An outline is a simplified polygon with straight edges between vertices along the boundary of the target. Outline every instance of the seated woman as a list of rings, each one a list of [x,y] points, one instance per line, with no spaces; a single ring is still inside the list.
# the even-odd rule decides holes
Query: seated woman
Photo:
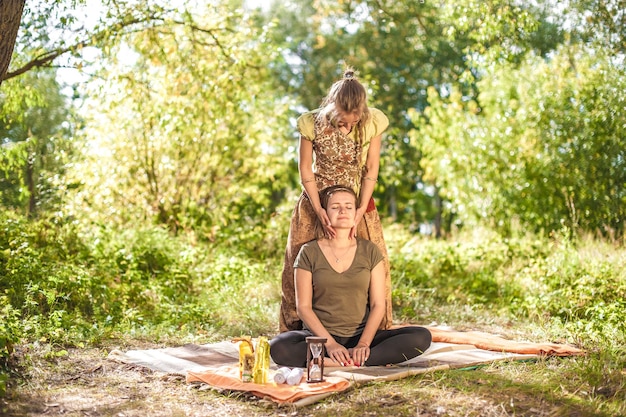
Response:
[[[387,330],[379,330],[379,325],[385,314],[385,274],[382,254],[376,245],[368,240],[350,237],[350,230],[354,225],[358,199],[351,187],[331,186],[321,192],[321,202],[336,233],[334,239],[328,239],[318,233],[318,239],[304,244],[299,253],[294,264],[297,313],[304,325],[304,329],[284,332],[271,339],[270,350],[272,358],[277,365],[293,367],[306,367],[307,349],[305,340],[309,335],[327,338],[326,348],[327,356],[334,362],[343,365],[370,366],[400,363],[420,355],[430,346],[432,337],[429,331],[423,327],[411,326]]]

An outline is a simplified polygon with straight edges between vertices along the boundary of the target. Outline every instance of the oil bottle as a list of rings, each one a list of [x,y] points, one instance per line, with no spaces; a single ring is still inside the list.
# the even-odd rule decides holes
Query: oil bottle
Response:
[[[258,338],[256,349],[255,352],[253,373],[253,377],[254,383],[263,384],[267,383],[268,379],[270,364],[270,346],[268,341],[266,337],[262,336]]]
[[[240,342],[239,349],[239,377],[242,382],[253,382],[253,372],[255,364],[255,358],[254,347],[250,337],[242,337],[240,338],[236,338],[231,341],[236,342]]]

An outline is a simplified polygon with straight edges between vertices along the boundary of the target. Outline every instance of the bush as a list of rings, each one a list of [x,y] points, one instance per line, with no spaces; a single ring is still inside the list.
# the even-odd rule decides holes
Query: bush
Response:
[[[14,346],[19,342],[23,330],[19,320],[19,312],[10,305],[6,296],[0,294],[0,383],[0,398],[5,397],[9,373],[9,362]]]
[[[190,333],[210,331],[214,333],[232,332],[244,334],[273,332],[277,321],[277,303],[279,299],[279,271],[273,268],[281,265],[277,259],[255,259],[245,251],[237,253],[236,248],[185,241],[185,236],[174,236],[158,226],[139,227],[117,230],[102,226],[88,229],[53,218],[30,221],[13,214],[1,213],[0,223],[3,233],[0,242],[1,269],[0,288],[10,312],[23,322],[18,329],[29,339],[68,344],[90,340],[94,341],[116,332],[127,333],[174,334],[182,329]]]
[[[572,341],[585,341],[591,344],[625,342],[626,326],[622,318],[626,316],[626,255],[622,249],[593,239],[570,240],[567,233],[556,234],[542,241],[531,235],[514,239],[503,239],[496,234],[483,232],[482,234],[462,235],[447,242],[420,237],[399,237],[389,234],[393,285],[394,312],[397,318],[417,322],[444,321],[454,313],[469,312],[462,319],[466,325],[470,324],[475,311],[480,310],[503,320],[542,323],[566,333],[559,337]],[[458,310],[450,309],[449,305],[458,305]]]
[[[525,250],[515,242],[502,239],[497,235],[484,234],[480,239],[474,239],[446,241],[420,237],[414,237],[403,242],[391,253],[392,277],[394,284],[393,298],[400,318],[413,320],[420,318],[440,305],[454,304],[465,305],[481,305],[494,309],[507,307],[513,298],[517,298],[522,289],[517,282],[508,279],[508,272],[516,257],[525,255],[518,253]]]

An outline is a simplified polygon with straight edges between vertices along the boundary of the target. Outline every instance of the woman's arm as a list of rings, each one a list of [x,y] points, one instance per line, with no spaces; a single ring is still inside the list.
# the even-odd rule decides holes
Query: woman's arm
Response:
[[[350,355],[347,349],[342,345],[336,342],[332,336],[326,329],[313,310],[312,305],[312,298],[313,294],[312,283],[312,272],[299,268],[295,268],[295,281],[296,309],[299,317],[305,323],[307,327],[315,336],[322,337],[327,339],[326,348],[327,355],[333,360],[342,364],[347,364],[351,362]]]
[[[369,293],[370,305],[370,313],[363,332],[357,345],[352,352],[352,358],[354,363],[358,365],[364,364],[368,357],[370,351],[369,347],[386,313],[385,298],[385,275],[384,262],[380,261],[374,268],[371,273]]]
[[[331,238],[335,236],[335,232],[331,225],[326,212],[321,206],[319,195],[319,191],[317,187],[313,170],[313,143],[305,137],[301,135],[300,137],[299,158],[299,170],[301,182],[306,192],[316,214],[324,227],[325,232]]]
[[[373,194],[374,188],[377,181],[380,161],[380,154],[382,135],[377,136],[372,138],[368,150],[365,166],[365,173],[361,180],[361,185],[359,207],[356,212],[355,225],[352,230],[351,235],[352,237],[356,237],[356,227],[362,219],[367,209],[370,200]]]

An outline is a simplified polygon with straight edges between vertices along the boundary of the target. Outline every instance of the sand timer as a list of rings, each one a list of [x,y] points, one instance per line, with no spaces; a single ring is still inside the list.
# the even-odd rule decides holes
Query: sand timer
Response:
[[[312,337],[306,337],[307,349],[307,382],[320,382],[324,381],[323,374],[324,376],[324,362],[326,338],[316,337],[310,336]]]

